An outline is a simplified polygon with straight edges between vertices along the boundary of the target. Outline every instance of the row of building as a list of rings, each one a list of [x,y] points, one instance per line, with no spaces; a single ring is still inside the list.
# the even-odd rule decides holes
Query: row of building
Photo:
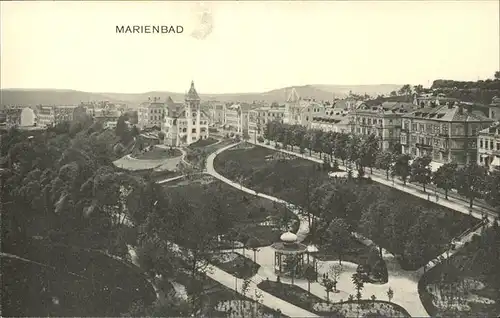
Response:
[[[113,125],[116,121],[123,111],[114,104],[107,102],[82,104],[77,105],[39,105],[27,107],[16,106],[12,107],[6,107],[0,111],[0,122],[5,126],[17,126],[23,128],[28,128],[32,127],[43,128],[55,125],[63,121],[83,120],[90,117],[96,120],[101,120],[108,124]]]
[[[189,144],[209,137],[209,127],[213,126],[252,138],[262,134],[267,123],[274,121],[305,126],[306,128],[363,135],[373,134],[379,138],[381,150],[388,150],[400,144],[402,152],[416,156],[431,156],[434,169],[447,162],[455,162],[459,164],[474,162],[488,166],[500,166],[500,138],[498,121],[500,117],[500,99],[495,97],[491,105],[476,105],[464,102],[441,95],[414,95],[412,102],[382,101],[364,101],[348,98],[326,103],[300,97],[293,88],[283,105],[276,104],[264,106],[210,102],[207,108],[202,108],[200,98],[192,82],[183,102],[175,102],[170,97],[163,101],[155,97],[140,104],[137,110],[137,126],[142,130],[156,127],[165,133],[164,144],[176,146]],[[111,127],[124,110],[109,103],[102,104],[83,104],[76,106],[41,106],[9,109],[6,122],[16,121],[22,126],[47,126],[65,120],[71,120],[85,114],[97,118],[103,118]]]

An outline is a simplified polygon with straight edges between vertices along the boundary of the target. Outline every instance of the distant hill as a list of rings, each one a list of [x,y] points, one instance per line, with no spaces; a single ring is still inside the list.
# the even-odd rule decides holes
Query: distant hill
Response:
[[[104,100],[109,99],[105,96],[98,93],[92,93],[73,90],[42,89],[41,89],[2,89],[0,92],[0,105],[21,105],[32,106],[40,104],[52,105],[50,104],[59,105],[75,105],[81,102]],[[120,100],[109,100],[115,102],[124,102]]]
[[[0,101],[1,105],[23,105],[54,104],[65,105],[78,104],[81,102],[107,100],[111,102],[124,103],[133,107],[138,105],[142,102],[148,100],[148,97],[158,97],[165,99],[170,96],[177,101],[183,100],[185,94],[165,91],[154,91],[136,94],[108,93],[95,93],[72,90],[42,89],[1,89]],[[252,103],[253,101],[278,102],[284,102],[292,89],[295,88],[300,97],[319,100],[331,100],[335,97],[344,97],[351,91],[357,94],[366,94],[374,96],[381,94],[389,94],[391,91],[400,89],[401,85],[386,84],[388,85],[313,85],[295,86],[277,89],[261,93],[242,93],[220,94],[200,94],[201,100],[215,100],[223,102],[239,102]]]

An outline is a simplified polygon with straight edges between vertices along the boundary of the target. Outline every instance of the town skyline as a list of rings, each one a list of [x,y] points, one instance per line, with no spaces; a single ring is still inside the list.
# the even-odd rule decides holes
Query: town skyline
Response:
[[[5,89],[68,89],[89,92],[143,93],[153,91],[184,92],[185,83],[195,80],[201,92],[208,94],[225,94],[267,92],[275,89],[307,85],[377,85],[387,83],[420,85],[429,86],[435,78],[471,81],[490,78],[499,67],[498,3],[493,1],[469,2],[437,2],[404,2],[392,3],[340,2],[282,3],[234,2],[194,4],[190,3],[131,2],[113,3],[78,2],[13,2],[1,4],[2,32],[1,87]],[[183,25],[183,34],[115,34],[115,25],[144,24],[152,25],[164,23]],[[203,40],[190,35],[200,26],[200,11],[212,17],[213,27]]]

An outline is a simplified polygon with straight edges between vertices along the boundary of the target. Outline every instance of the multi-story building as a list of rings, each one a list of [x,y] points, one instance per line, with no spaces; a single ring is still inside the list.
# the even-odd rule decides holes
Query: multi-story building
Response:
[[[317,102],[313,99],[304,99],[300,98],[294,87],[290,93],[285,104],[285,108],[284,123],[291,124],[296,124],[304,126],[310,129],[310,125],[314,117],[320,117],[325,115],[325,108],[323,104]]]
[[[211,124],[222,125],[224,124],[225,120],[226,105],[224,103],[218,102],[210,102],[209,105],[209,110],[210,122]]]
[[[491,170],[500,170],[500,123],[497,122],[491,126],[480,131],[478,137],[477,143],[478,151],[477,162],[479,165],[483,165],[487,167]]]
[[[435,169],[444,163],[453,162],[462,165],[477,161],[477,138],[479,131],[491,125],[492,120],[488,118],[481,112],[474,111],[468,106],[466,111],[461,103],[448,102],[448,105],[424,107],[422,106],[410,113],[403,116],[401,140],[402,152],[414,156],[430,156],[432,160],[431,168]]]
[[[335,114],[331,115],[322,117],[314,117],[310,127],[312,129],[317,129],[325,132],[350,133],[350,117],[346,114]]]
[[[439,106],[446,105],[450,103],[455,103],[459,102],[459,100],[454,98],[450,98],[443,94],[439,94],[435,97],[432,93],[428,93],[426,94],[416,95],[415,93],[413,103],[418,106],[428,107],[435,106]]]
[[[273,121],[283,122],[285,114],[285,106],[267,106],[263,107],[260,107],[249,111],[248,120],[249,134],[261,135],[262,134],[267,123]]]
[[[225,116],[225,127],[230,130],[234,131],[237,133],[243,133],[243,128],[246,114],[244,113],[242,108],[240,104],[233,104],[233,105],[226,107]]]
[[[493,97],[492,102],[489,106],[489,118],[493,119],[494,120],[500,120],[500,97],[495,97],[497,96]]]
[[[353,109],[349,114],[349,120],[350,130],[353,134],[366,136],[372,134],[380,139],[380,149],[385,150],[392,149],[400,140],[402,117],[405,114],[411,111],[414,107],[414,105],[410,103],[394,102],[383,102],[381,105],[370,106],[366,104],[361,104],[358,109]]]
[[[56,105],[58,106],[50,105],[39,105],[35,108],[36,118],[36,122],[38,126],[49,126],[57,124],[61,122],[68,121],[72,121],[74,114],[77,105],[68,105],[70,106],[62,105]]]
[[[141,130],[144,129],[156,127],[159,129],[161,129],[167,110],[167,106],[165,102],[161,102],[159,97],[155,97],[147,99],[149,101],[141,103],[138,109],[138,126]]]
[[[192,82],[189,90],[185,97],[185,101],[184,104],[180,103],[171,102],[167,110],[167,114],[164,119],[162,129],[165,134],[164,144],[173,146],[188,145],[202,139],[205,139],[209,137],[209,132],[208,128],[209,124],[209,117],[205,111],[201,110],[200,103],[200,98],[194,86],[194,82]]]

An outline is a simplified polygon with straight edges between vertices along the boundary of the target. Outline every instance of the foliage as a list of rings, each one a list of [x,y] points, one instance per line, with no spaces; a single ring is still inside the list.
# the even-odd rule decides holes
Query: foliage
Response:
[[[403,182],[406,185],[407,180],[410,175],[411,168],[410,167],[409,162],[411,158],[408,154],[402,154],[397,156],[393,165],[391,169],[391,174],[394,176],[398,176]]]
[[[432,181],[437,187],[445,190],[445,196],[448,200],[448,191],[456,187],[456,181],[455,177],[457,172],[457,163],[446,163],[437,169],[432,175]]]
[[[487,173],[487,169],[485,167],[477,165],[476,163],[471,163],[462,168],[457,171],[456,180],[456,184],[458,192],[463,195],[469,199],[469,205],[472,209],[474,199],[481,196],[485,189]]]
[[[412,163],[410,169],[410,182],[416,182],[422,184],[424,192],[426,192],[426,184],[430,183],[432,174],[431,173],[430,164],[432,160],[430,157],[417,157]]]

